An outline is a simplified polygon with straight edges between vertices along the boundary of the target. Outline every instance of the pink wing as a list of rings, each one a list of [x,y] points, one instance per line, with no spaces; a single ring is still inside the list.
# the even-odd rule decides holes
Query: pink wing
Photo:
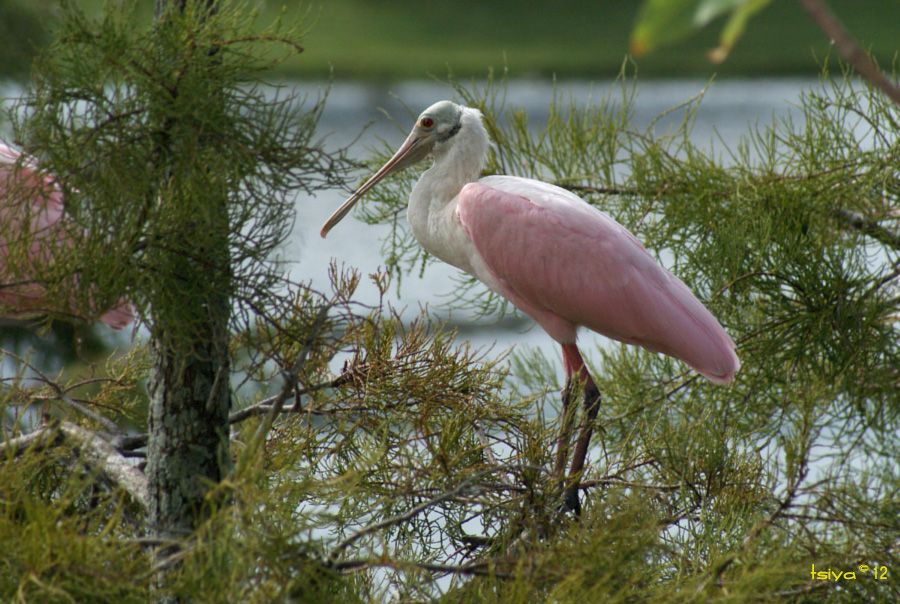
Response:
[[[66,229],[58,228],[64,217],[64,208],[62,192],[50,175],[41,172],[35,162],[22,158],[20,153],[0,142],[0,232],[0,315],[20,317],[51,310],[44,288],[37,282],[19,283],[27,278],[19,278],[15,284],[9,285],[9,276],[4,274],[9,238],[23,232],[31,241],[28,252],[29,262],[37,265],[53,261],[52,252],[66,249],[72,245],[66,238]],[[103,314],[99,320],[118,330],[134,320],[134,310],[130,303],[123,299],[112,309]],[[72,286],[78,287],[77,279]]]
[[[458,197],[458,215],[477,252],[475,274],[537,321],[557,342],[574,342],[577,327],[582,325],[609,337],[681,359],[713,382],[729,383],[740,366],[733,342],[718,322],[681,281],[659,265],[634,236],[614,220],[566,190],[542,182],[509,176],[491,176],[465,186]]]

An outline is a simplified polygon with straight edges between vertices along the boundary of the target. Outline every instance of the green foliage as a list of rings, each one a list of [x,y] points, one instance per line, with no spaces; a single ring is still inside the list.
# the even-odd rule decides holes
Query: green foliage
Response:
[[[349,273],[335,274],[335,291],[327,297],[307,291],[276,322],[264,321],[236,337],[234,346],[258,351],[249,368],[258,387],[288,375],[283,363],[294,363],[293,403],[267,434],[259,429],[269,421],[273,398],[240,400],[234,419],[233,453],[238,462],[232,476],[207,495],[208,518],[172,557],[156,563],[147,548],[157,544],[141,542],[140,510],[124,507],[129,495],[105,482],[95,483],[91,468],[85,464],[85,474],[70,472],[78,450],[39,444],[16,452],[16,432],[7,433],[0,443],[1,465],[9,478],[2,491],[8,542],[35,539],[33,558],[11,558],[10,582],[4,586],[3,597],[22,590],[25,602],[39,600],[49,594],[102,602],[127,595],[108,596],[106,581],[86,573],[84,559],[103,565],[102,555],[127,556],[129,567],[109,566],[109,577],[128,578],[128,593],[146,599],[151,578],[158,567],[178,563],[169,585],[173,594],[198,602],[338,601],[366,601],[387,594],[388,585],[339,577],[342,571],[390,564],[413,573],[419,569],[418,559],[441,558],[449,542],[461,542],[468,533],[461,528],[469,499],[503,470],[483,461],[481,440],[471,431],[474,422],[488,433],[539,442],[544,428],[532,418],[530,400],[507,406],[497,397],[505,375],[469,349],[453,347],[451,334],[424,323],[405,326],[378,307],[360,314],[351,296],[359,278]],[[107,368],[114,377],[97,392],[93,379],[59,384],[59,396],[52,385],[30,390],[22,377],[12,381],[1,412],[39,407],[44,415],[98,428],[94,418],[83,410],[105,410],[109,394],[131,392],[122,371],[139,380],[147,374],[140,355]],[[59,540],[81,538],[87,545],[69,550],[40,547],[40,533],[21,532],[40,523],[15,511],[37,498],[37,514],[51,515],[62,528],[106,521],[108,528],[77,535],[60,530]],[[420,571],[416,582],[392,587],[408,593],[431,593],[429,574]],[[54,464],[53,482],[39,480],[30,463]],[[328,368],[335,355],[350,353],[337,379]],[[459,491],[452,498],[422,507],[429,513],[409,513],[448,490]],[[316,328],[314,314],[322,303],[329,309],[327,322]],[[360,530],[362,525],[376,525],[392,514],[400,518],[376,529]],[[116,504],[97,505],[91,486]],[[296,347],[301,337],[312,343],[305,354]],[[445,526],[446,538],[434,540],[436,526]],[[74,491],[65,500],[52,494],[67,489]],[[133,445],[118,444],[122,453],[133,451]],[[487,513],[498,521],[509,512]],[[297,366],[298,351],[305,361]]]
[[[6,0],[0,4],[0,54],[3,58],[3,76],[20,77],[28,73],[33,55],[49,41],[47,22],[53,18],[50,2],[43,0],[36,1],[22,0]]]
[[[445,74],[449,67],[457,77],[480,77],[488,66],[509,68],[516,74],[604,80],[616,72],[629,48],[630,35],[644,3],[633,0],[530,0],[524,3],[517,0],[457,0],[451,3],[415,0],[333,0],[295,3],[255,0],[263,24],[282,16],[307,23],[304,39],[305,53],[292,57],[277,67],[281,77],[296,79],[348,78],[376,83]],[[754,17],[725,62],[713,67],[707,59],[707,51],[718,46],[726,17],[722,15],[708,26],[668,47],[667,52],[650,52],[638,61],[642,77],[710,76],[712,69],[720,76],[816,75],[810,55],[825,56],[830,43],[807,17],[796,0],[771,3]],[[849,29],[860,36],[862,45],[884,65],[890,65],[897,50],[895,24],[900,18],[900,4],[895,0],[827,0]],[[88,14],[100,14],[105,0],[77,0]],[[12,29],[10,43],[18,53],[31,45],[21,40],[22,28]],[[146,1],[137,8],[136,18],[144,22],[152,18],[153,2]],[[42,0],[36,13],[44,25],[54,1]],[[7,0],[31,8],[38,0]],[[6,60],[0,66],[0,74],[17,64]]]
[[[770,4],[771,0],[645,0],[642,6],[631,35],[630,47],[633,54],[639,56],[657,48],[672,44],[683,39],[696,30],[703,27],[724,14],[729,14],[721,32],[718,47],[709,53],[709,59],[717,63],[724,60],[742,34],[749,18]]]
[[[130,15],[135,3],[128,3],[98,20],[89,19],[75,7],[64,3],[65,16],[57,40],[40,58],[31,87],[14,114],[17,140],[57,178],[65,194],[67,217],[43,243],[54,260],[33,276],[34,267],[23,259],[6,268],[15,277],[17,269],[46,286],[51,299],[75,298],[80,308],[108,308],[123,294],[136,304],[145,318],[150,307],[159,319],[148,327],[166,326],[175,336],[189,339],[196,317],[184,300],[210,300],[229,290],[238,303],[238,318],[245,309],[266,307],[272,291],[281,287],[283,270],[271,257],[293,227],[293,192],[335,184],[340,163],[326,155],[313,137],[323,98],[302,106],[297,93],[262,87],[261,75],[298,48],[296,33],[278,23],[252,36],[253,20],[241,3],[229,3],[201,25],[192,10],[168,15],[162,25],[140,24]],[[71,274],[95,287],[73,289]],[[251,54],[247,49],[254,43],[263,48]]]
[[[601,490],[591,494],[588,521],[604,524],[590,539],[607,539],[611,531],[630,543],[639,524],[616,534],[608,502],[637,495],[657,528],[656,540],[643,550],[645,573],[660,590],[647,586],[644,598],[660,601],[738,599],[821,596],[826,589],[808,578],[810,565],[850,569],[863,562],[897,563],[891,542],[898,528],[895,517],[885,522],[885,508],[895,508],[898,407],[895,369],[898,365],[898,218],[898,110],[876,92],[851,85],[846,79],[825,80],[821,89],[804,94],[799,117],[752,131],[737,148],[711,152],[695,146],[687,136],[701,97],[676,110],[684,116],[679,128],[658,134],[656,122],[641,132],[630,128],[631,85],[622,83],[622,92],[583,109],[557,98],[551,105],[546,129],[534,130],[523,112],[505,107],[502,86],[458,90],[468,105],[481,107],[495,144],[486,170],[546,179],[574,190],[630,228],[698,294],[738,340],[743,366],[736,386],[719,389],[702,382],[670,359],[622,346],[598,349],[593,372],[603,398],[598,456],[586,481]],[[568,553],[528,559],[538,570],[502,570],[515,578],[468,585],[481,598],[495,589],[497,602],[548,598],[569,601],[592,590],[603,602],[629,597],[639,580],[620,591],[608,576],[563,596],[556,591],[584,569],[600,564],[609,574],[633,570],[622,551],[581,559]],[[414,174],[389,180],[363,209],[363,218],[395,225],[385,245],[390,270],[400,273],[427,262],[404,223],[395,220]],[[523,380],[516,391],[553,406],[558,369],[538,354],[516,354],[514,367]],[[502,301],[486,299],[480,286],[470,281],[456,301],[490,312],[502,311]],[[846,587],[858,597],[887,601],[892,585],[867,578]],[[841,602],[842,591],[830,590],[827,597]],[[564,576],[551,577],[556,563]]]
[[[146,591],[146,580],[141,580],[149,561],[131,537],[139,530],[121,492],[111,491],[98,484],[89,469],[77,464],[78,451],[63,448],[46,451],[33,450],[15,459],[0,452],[0,477],[3,487],[0,493],[0,547],[4,553],[0,560],[0,592],[5,602],[138,602]]]
[[[230,339],[236,381],[230,423],[232,471],[206,493],[204,521],[191,533],[165,542],[144,539],[140,483],[130,483],[145,455],[140,388],[150,366],[142,350],[114,361],[95,375],[69,378],[22,371],[3,381],[0,400],[0,599],[16,601],[147,601],[158,573],[168,569],[167,591],[187,602],[276,601],[635,602],[894,601],[896,582],[862,574],[838,583],[811,578],[811,566],[848,571],[865,564],[897,570],[898,332],[900,115],[883,98],[840,77],[803,96],[800,117],[757,129],[735,149],[708,150],[692,144],[689,134],[699,97],[672,111],[684,119],[673,127],[635,130],[631,123],[632,84],[586,108],[556,98],[545,129],[534,130],[523,112],[506,108],[502,85],[459,90],[460,98],[483,109],[495,146],[487,170],[539,177],[569,187],[628,226],[698,294],[738,340],[743,369],[731,388],[713,387],[668,358],[621,345],[592,351],[592,370],[603,400],[589,465],[580,485],[585,510],[577,521],[558,512],[559,486],[551,475],[559,420],[557,359],[517,351],[508,363],[454,342],[455,334],[422,318],[408,325],[382,303],[367,307],[354,300],[360,276],[334,267],[329,292],[281,281],[269,254],[286,227],[254,221],[288,219],[284,187],[322,182],[302,178],[332,165],[307,146],[317,110],[294,132],[281,108],[260,103],[265,89],[251,85],[259,59],[239,60],[245,50],[226,10],[195,45],[233,86],[200,110],[170,92],[172,74],[200,97],[209,96],[203,76],[159,63],[177,47],[178,27],[133,31],[124,16],[93,23],[74,12],[25,105],[19,128],[31,151],[49,163],[73,200],[72,220],[81,234],[48,286],[71,277],[63,268],[97,280],[94,302],[133,295],[141,308],[179,316],[178,301],[201,299],[210,283],[188,283],[163,292],[151,277],[152,269],[177,278],[183,266],[169,248],[189,235],[215,248],[222,234],[183,231],[191,212],[210,212],[206,202],[228,192],[227,251],[241,260],[227,280],[238,303]],[[385,248],[395,278],[429,265],[401,218],[413,173],[387,180],[363,208],[364,217],[395,226]],[[470,285],[456,300],[494,313],[500,304]],[[191,188],[170,195],[163,185],[180,172],[201,175]],[[280,130],[269,146],[258,143],[264,124]],[[116,415],[136,433],[122,433],[104,416]],[[369,275],[381,293],[390,286],[387,274]],[[241,235],[249,232],[264,243],[253,250]],[[159,131],[173,132],[174,139],[157,146]],[[161,159],[153,151],[167,147],[180,152]]]

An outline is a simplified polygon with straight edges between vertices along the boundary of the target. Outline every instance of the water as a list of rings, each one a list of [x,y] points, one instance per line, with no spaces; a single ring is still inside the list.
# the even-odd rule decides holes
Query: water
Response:
[[[692,138],[695,144],[721,152],[725,146],[733,147],[755,127],[796,114],[801,92],[818,85],[813,79],[770,79],[766,80],[732,80],[710,84],[702,80],[649,81],[639,83],[634,104],[634,126],[641,129],[662,113],[706,91],[696,115]],[[459,100],[449,86],[438,83],[409,82],[383,87],[341,82],[333,86],[321,123],[321,131],[329,135],[330,145],[348,145],[367,124],[371,127],[351,148],[352,155],[365,159],[384,140],[396,149],[405,137],[417,114],[435,101],[446,98]],[[283,255],[294,262],[290,271],[293,279],[310,280],[320,290],[328,288],[327,268],[331,259],[358,268],[363,276],[374,271],[382,264],[381,243],[391,230],[386,225],[368,226],[349,216],[323,240],[317,235],[322,224],[347,196],[347,191],[326,191],[316,197],[298,196],[296,227]],[[393,289],[387,299],[391,305],[403,309],[402,317],[413,318],[423,306],[438,320],[449,321],[460,328],[460,338],[478,347],[492,347],[497,354],[510,348],[538,347],[550,358],[558,358],[557,345],[527,318],[517,321],[475,320],[469,309],[446,310],[446,298],[453,291],[456,269],[441,263],[430,264],[421,280],[416,273],[404,278],[399,297]],[[506,91],[507,107],[525,109],[536,128],[543,127],[553,93],[582,106],[610,94],[617,99],[619,85],[578,82],[510,81]],[[583,348],[589,350],[609,342],[594,333],[580,335]],[[376,287],[364,281],[359,291],[360,300],[371,303],[377,301]],[[658,122],[658,129],[672,128],[681,118],[680,112]]]
[[[705,97],[697,110],[692,134],[693,143],[722,151],[725,146],[734,147],[753,127],[795,114],[801,92],[817,86],[815,79],[756,79],[715,82],[700,80],[640,81],[633,106],[634,128],[642,128],[664,112],[703,93]],[[381,86],[364,83],[333,83],[320,125],[320,132],[334,148],[351,144],[351,155],[364,159],[385,141],[395,147],[404,139],[417,113],[435,101],[446,98],[459,100],[450,86],[441,83],[413,81]],[[321,192],[315,197],[299,194],[296,201],[297,217],[294,232],[282,252],[294,280],[310,281],[320,292],[329,290],[327,270],[332,259],[359,270],[363,277],[382,266],[381,244],[389,232],[389,226],[368,226],[349,216],[323,240],[317,235],[322,224],[347,196],[347,191],[336,190]],[[479,348],[490,347],[497,355],[510,348],[538,347],[551,358],[558,357],[557,346],[525,317],[513,321],[477,320],[470,309],[447,310],[445,302],[455,286],[456,269],[440,263],[430,264],[421,280],[416,273],[404,278],[400,295],[392,288],[386,302],[401,310],[404,319],[413,319],[423,307],[437,320],[450,322],[459,329],[459,338]],[[548,107],[554,94],[559,98],[583,106],[609,95],[618,99],[620,87],[614,83],[561,82],[518,80],[507,83],[505,94],[507,108],[524,108],[536,129],[545,126]],[[373,304],[377,299],[377,289],[364,279],[357,294],[360,301]],[[609,343],[596,334],[586,333],[581,336],[582,347],[587,350]],[[15,99],[22,91],[16,85],[0,82],[0,98]],[[677,112],[658,122],[657,130],[673,129],[682,116]],[[326,88],[325,84],[297,83],[299,90],[314,94]],[[7,124],[0,124],[0,136],[9,139]]]

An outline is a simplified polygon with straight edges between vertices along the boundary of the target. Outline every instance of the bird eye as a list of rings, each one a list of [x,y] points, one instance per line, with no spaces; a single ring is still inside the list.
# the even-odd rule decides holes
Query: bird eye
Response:
[[[431,128],[434,124],[434,120],[429,117],[425,117],[420,120],[420,125],[425,128]]]

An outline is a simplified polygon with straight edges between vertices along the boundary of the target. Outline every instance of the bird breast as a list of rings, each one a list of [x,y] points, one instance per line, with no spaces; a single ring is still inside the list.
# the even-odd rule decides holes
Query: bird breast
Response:
[[[408,218],[413,234],[422,247],[431,255],[466,272],[472,273],[470,257],[474,249],[461,225],[457,212],[457,198],[455,194],[447,197],[447,192],[440,187],[434,187],[435,183],[426,170],[411,193],[408,209]]]

